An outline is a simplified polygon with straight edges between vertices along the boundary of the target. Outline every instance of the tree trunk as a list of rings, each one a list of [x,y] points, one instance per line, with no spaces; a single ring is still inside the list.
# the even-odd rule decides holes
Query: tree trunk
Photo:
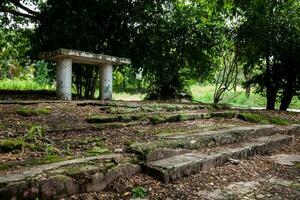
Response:
[[[283,96],[281,100],[280,110],[285,111],[287,110],[292,100],[294,93],[293,89],[287,89],[289,90],[285,90]]]
[[[248,99],[250,97],[251,89],[251,85],[249,84],[248,83],[245,90],[245,94]]]
[[[277,93],[274,83],[273,78],[273,74],[271,68],[270,62],[269,60],[269,56],[267,56],[266,59],[266,90],[267,104],[266,109],[269,110],[275,110],[276,97]]]
[[[289,67],[287,71],[287,81],[285,87],[283,91],[283,95],[281,101],[280,110],[285,111],[287,110],[291,102],[295,92],[294,89],[294,85],[296,81],[296,76],[295,67]]]
[[[248,99],[250,97],[251,89],[251,84],[250,82],[251,78],[251,74],[249,73],[245,73],[244,71],[245,83],[245,94]]]
[[[270,87],[268,88],[267,89],[267,104],[266,109],[269,110],[275,110],[276,96],[277,92],[274,87]]]

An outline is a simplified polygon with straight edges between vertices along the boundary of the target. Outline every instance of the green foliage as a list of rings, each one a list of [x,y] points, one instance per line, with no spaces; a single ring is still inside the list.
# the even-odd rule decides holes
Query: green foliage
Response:
[[[50,68],[49,64],[43,61],[39,61],[35,63],[34,66],[36,70],[35,72],[34,81],[40,85],[50,85],[52,82],[52,80],[50,76]]]
[[[132,67],[128,66],[121,66],[114,71],[113,76],[114,77],[113,82],[114,91],[116,92],[120,92],[124,93],[124,92],[132,94],[139,93],[146,93],[148,86],[149,88],[149,84],[142,75],[140,71],[136,72]]]
[[[146,10],[143,14],[147,15],[146,11],[151,16],[149,26],[137,26],[138,33],[134,42],[134,55],[131,57],[137,57],[140,59],[133,59],[133,63],[134,67],[142,68],[144,75],[150,80],[150,94],[145,98],[152,99],[163,99],[174,98],[182,96],[189,98],[190,94],[187,85],[193,80],[200,80],[206,78],[212,67],[208,53],[213,45],[213,37],[210,32],[211,28],[211,13],[207,4],[195,2],[186,4],[181,1],[173,1],[172,3],[160,4],[154,5],[152,9]],[[152,14],[153,10],[159,11]]]
[[[300,72],[298,67],[300,55],[300,25],[299,21],[300,11],[300,6],[299,1],[293,0],[285,0],[281,1],[271,0],[251,0],[246,2],[237,0],[235,6],[242,11],[245,21],[239,28],[237,36],[237,47],[241,55],[241,60],[245,62],[246,71],[252,72],[252,83],[256,84],[258,91],[266,95],[267,99],[267,109],[274,109],[276,98],[281,96],[281,110],[286,110],[290,103],[292,97],[296,95],[300,88],[299,80]]]
[[[132,198],[145,198],[147,195],[147,190],[146,188],[141,186],[136,186],[138,187],[134,187],[132,190]]]
[[[32,32],[30,30],[22,29],[13,29],[1,28],[0,31],[0,72],[1,70],[0,76],[0,80],[7,78],[11,79],[14,78],[28,78],[27,75],[28,75],[27,70],[24,66],[28,63],[28,58],[27,53],[30,48],[29,40],[29,36]]]

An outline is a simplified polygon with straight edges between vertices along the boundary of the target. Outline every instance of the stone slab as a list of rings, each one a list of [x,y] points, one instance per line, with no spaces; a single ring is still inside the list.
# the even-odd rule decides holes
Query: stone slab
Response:
[[[60,58],[71,58],[73,63],[79,63],[97,65],[105,63],[117,65],[124,64],[129,64],[131,63],[130,59],[126,58],[121,58],[113,56],[92,53],[83,51],[67,49],[61,49],[63,48],[54,51],[44,52],[39,55],[40,58],[43,59],[55,61]]]
[[[88,157],[75,159],[69,160],[64,161],[55,163],[47,164],[36,166],[31,167],[30,169],[19,173],[16,173],[8,175],[0,176],[0,185],[5,183],[12,182],[22,181],[27,179],[32,178],[42,173],[42,172],[52,170],[61,167],[69,165],[84,163],[85,163],[90,161],[111,159],[123,156],[119,154],[111,154],[109,155],[104,155]]]
[[[289,144],[292,140],[292,136],[282,135],[273,135],[275,136],[264,137],[258,138],[250,142],[243,143],[237,148],[224,148],[218,151],[209,154],[205,154],[196,152],[184,154],[160,160],[149,162],[145,167],[145,173],[150,172],[149,174],[155,177],[162,178],[160,180],[167,184],[170,181],[174,181],[198,172],[204,170],[216,167],[221,166],[229,160],[229,158],[240,159],[248,158],[248,157],[256,155],[261,155],[272,152],[280,148],[284,145]]]
[[[275,163],[282,165],[293,166],[296,162],[300,163],[300,154],[281,154],[272,156],[271,155],[271,159],[273,159]]]
[[[172,136],[168,137],[163,140],[159,140],[147,143],[135,143],[130,146],[129,151],[131,151],[141,155],[147,161],[152,161],[164,158],[170,157],[172,156],[163,153],[163,148],[174,149],[179,149],[198,150],[202,149],[206,147],[211,147],[245,141],[254,138],[264,136],[268,136],[277,133],[281,131],[270,125],[256,125],[258,126],[235,127],[227,129],[215,131],[201,132],[183,135],[176,136]],[[185,152],[181,151],[182,153],[179,152],[178,154],[182,154]],[[159,157],[155,155],[160,155]],[[166,155],[166,157],[162,156]]]
[[[0,200],[19,199],[58,199],[75,194],[98,192],[106,188],[108,184],[112,184],[117,178],[130,178],[131,176],[141,172],[141,168],[139,165],[128,163],[124,163],[115,165],[108,169],[98,168],[89,164],[81,166],[78,171],[75,165],[70,168],[60,168],[56,170],[41,173],[37,176],[18,181],[13,180],[0,184]]]

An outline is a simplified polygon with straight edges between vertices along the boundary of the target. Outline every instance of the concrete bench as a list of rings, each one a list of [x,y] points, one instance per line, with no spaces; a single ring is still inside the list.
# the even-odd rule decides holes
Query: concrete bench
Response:
[[[95,65],[99,66],[100,76],[100,82],[101,100],[112,100],[112,82],[113,78],[112,75],[113,69],[113,65],[129,64],[131,63],[130,59],[92,53],[81,51],[66,49],[60,49],[48,52],[44,52],[40,54],[40,58],[56,62],[56,93],[58,98],[62,100],[72,100],[72,63],[79,63],[84,64]]]

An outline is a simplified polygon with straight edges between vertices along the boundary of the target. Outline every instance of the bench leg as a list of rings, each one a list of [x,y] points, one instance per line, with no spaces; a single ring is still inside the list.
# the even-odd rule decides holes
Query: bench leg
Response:
[[[112,77],[113,70],[113,66],[110,64],[104,64],[99,67],[100,73],[100,99],[103,100],[112,100],[112,93],[113,75]]]
[[[64,100],[71,100],[72,98],[72,59],[68,58],[62,58],[57,62],[56,71],[56,94],[59,99]]]

